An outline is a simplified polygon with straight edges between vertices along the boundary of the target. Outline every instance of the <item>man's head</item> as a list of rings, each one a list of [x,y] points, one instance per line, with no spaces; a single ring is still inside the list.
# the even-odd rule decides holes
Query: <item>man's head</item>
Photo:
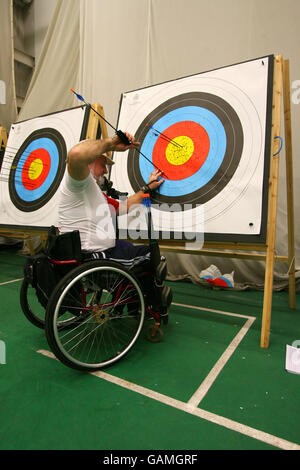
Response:
[[[115,163],[105,154],[102,155],[98,157],[97,157],[93,163],[89,164],[90,171],[93,177],[101,184],[104,182],[104,175],[108,173],[108,171],[107,166],[111,166]]]

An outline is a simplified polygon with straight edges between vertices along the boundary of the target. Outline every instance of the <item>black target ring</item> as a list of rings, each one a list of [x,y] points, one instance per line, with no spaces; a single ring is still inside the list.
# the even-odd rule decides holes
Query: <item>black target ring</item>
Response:
[[[203,186],[191,193],[179,196],[170,196],[161,194],[157,192],[152,195],[152,202],[159,204],[165,203],[179,205],[178,210],[185,204],[192,204],[193,208],[197,204],[204,204],[222,191],[232,178],[239,165],[242,155],[244,140],[242,124],[236,112],[229,103],[220,97],[209,93],[199,92],[190,92],[171,98],[154,109],[142,122],[135,133],[135,136],[138,141],[143,142],[149,130],[147,126],[148,122],[152,124],[171,111],[188,106],[197,106],[208,110],[215,114],[221,122],[225,131],[227,144],[225,154],[222,162],[214,176]],[[138,191],[140,187],[147,183],[143,178],[140,169],[140,163],[135,150],[131,149],[128,155],[127,168],[130,182],[135,192]],[[152,156],[147,155],[148,158]]]
[[[17,152],[12,163],[8,183],[10,198],[15,207],[24,212],[32,212],[39,209],[49,202],[56,192],[60,184],[65,172],[67,150],[64,138],[56,129],[50,128],[44,128],[32,132],[25,140]],[[50,168],[47,169],[47,177],[40,186],[34,187],[35,183],[38,179],[31,181],[34,188],[30,193],[30,188],[24,186],[24,173],[29,173],[30,169],[26,165],[34,147],[39,147],[43,152],[48,154]],[[39,157],[37,148],[35,159]],[[43,158],[41,155],[40,162]]]

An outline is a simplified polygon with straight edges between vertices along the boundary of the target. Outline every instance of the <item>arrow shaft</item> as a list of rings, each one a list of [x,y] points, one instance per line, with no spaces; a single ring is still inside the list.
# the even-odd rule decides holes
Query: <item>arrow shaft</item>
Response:
[[[114,129],[118,136],[119,136],[120,140],[123,140],[125,144],[129,142],[127,138],[125,134],[121,131],[119,131],[111,124],[100,114],[92,107],[90,103],[87,103],[83,97],[77,93],[71,88],[71,91],[75,94],[78,99],[82,101],[91,109],[101,118],[113,129]],[[158,167],[149,159],[138,149],[136,147],[135,151],[136,150],[149,162],[158,170],[167,177],[162,170]],[[126,141],[122,139],[123,135],[127,140],[128,142],[125,142]]]

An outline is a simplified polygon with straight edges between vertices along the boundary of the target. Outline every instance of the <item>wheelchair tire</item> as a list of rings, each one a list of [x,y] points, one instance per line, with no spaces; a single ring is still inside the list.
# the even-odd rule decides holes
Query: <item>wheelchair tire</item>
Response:
[[[45,310],[42,306],[38,301],[35,293],[35,289],[31,287],[31,286],[26,279],[23,279],[20,291],[20,302],[22,310],[27,319],[34,325],[44,330],[45,322]]]
[[[55,356],[64,364],[74,369],[86,371],[94,371],[108,366],[122,358],[132,347],[136,341],[141,331],[145,314],[145,306],[143,292],[139,281],[131,272],[120,264],[107,260],[89,262],[76,268],[66,275],[58,284],[50,297],[46,311],[46,319],[45,330],[48,343]],[[66,329],[62,329],[58,326],[67,314],[76,315],[76,311],[80,321],[75,320]]]
[[[23,279],[21,286],[20,293],[20,301],[21,307],[23,312],[26,317],[32,324],[41,329],[45,329],[45,318],[46,312],[45,308],[41,305],[37,298],[35,290],[27,280]],[[57,322],[60,329],[64,329],[69,328],[72,324],[74,320],[74,316],[64,321]],[[78,322],[78,317],[76,317],[76,322]]]

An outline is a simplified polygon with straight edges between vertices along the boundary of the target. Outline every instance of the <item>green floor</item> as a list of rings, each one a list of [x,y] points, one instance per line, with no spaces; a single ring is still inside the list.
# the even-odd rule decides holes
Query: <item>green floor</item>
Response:
[[[22,314],[19,304],[20,281],[0,285],[0,339],[6,346],[6,364],[0,364],[0,449],[94,449],[98,450],[211,449],[279,449],[276,437],[300,445],[299,394],[300,376],[285,372],[285,347],[300,337],[300,299],[298,294],[296,311],[288,310],[288,292],[274,292],[273,301],[270,347],[266,349],[259,348],[263,292],[251,291],[237,292],[233,291],[213,290],[185,282],[169,283],[174,291],[174,302],[256,317],[255,321],[200,403],[198,408],[242,425],[241,432],[213,422],[147,396],[91,375],[71,370],[57,361],[37,353],[39,349],[50,350],[43,331],[30,324]],[[246,322],[243,318],[172,305],[169,324],[164,327],[164,337],[161,343],[151,344],[142,335],[127,356],[117,363],[106,369],[107,373],[186,404]],[[12,250],[0,252],[0,283],[22,278],[23,258]],[[243,434],[243,425],[260,431],[256,438]],[[261,431],[275,437],[272,445],[261,440]]]

